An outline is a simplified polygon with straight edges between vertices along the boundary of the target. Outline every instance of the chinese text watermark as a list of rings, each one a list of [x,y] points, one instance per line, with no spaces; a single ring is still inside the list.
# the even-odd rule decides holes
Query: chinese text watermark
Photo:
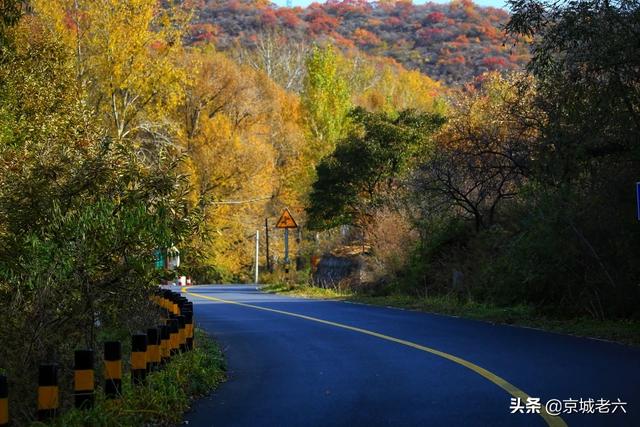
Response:
[[[521,413],[540,414],[543,409],[550,415],[555,416],[563,414],[581,413],[584,414],[600,414],[627,413],[627,402],[623,402],[620,398],[613,400],[601,398],[597,399],[590,398],[586,399],[575,399],[571,398],[562,400],[556,399],[550,399],[543,403],[540,398],[530,397],[523,401],[522,399],[514,397],[510,399],[510,410],[512,414]]]

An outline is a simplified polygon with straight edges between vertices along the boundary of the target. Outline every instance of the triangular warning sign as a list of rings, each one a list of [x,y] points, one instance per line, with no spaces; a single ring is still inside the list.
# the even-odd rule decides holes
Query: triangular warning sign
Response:
[[[276,225],[276,228],[298,228],[297,224],[293,218],[291,214],[287,208],[285,208],[282,213]]]

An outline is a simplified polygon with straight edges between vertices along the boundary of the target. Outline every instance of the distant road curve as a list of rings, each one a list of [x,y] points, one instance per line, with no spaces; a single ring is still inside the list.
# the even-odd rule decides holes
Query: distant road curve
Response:
[[[343,302],[301,299],[261,293],[253,286],[234,285],[192,286],[184,292],[193,302],[198,325],[214,336],[224,349],[229,369],[229,380],[210,396],[197,402],[184,421],[191,426],[538,426],[640,426],[640,349],[622,345],[444,316]],[[544,409],[545,403],[553,399],[565,413],[552,417]],[[541,399],[540,414],[527,413],[527,397]],[[515,412],[519,402],[524,406],[523,413]],[[535,412],[538,405],[532,403],[528,409]]]

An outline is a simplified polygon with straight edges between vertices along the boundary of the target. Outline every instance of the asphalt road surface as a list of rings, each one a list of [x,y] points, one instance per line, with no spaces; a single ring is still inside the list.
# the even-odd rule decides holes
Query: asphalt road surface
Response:
[[[262,293],[252,286],[223,285],[190,287],[187,295],[194,303],[196,325],[211,334],[223,348],[227,360],[229,380],[210,396],[197,401],[184,420],[190,426],[419,426],[640,426],[640,348],[595,340],[578,338],[534,330],[403,310],[342,302],[294,298]],[[548,413],[558,411],[558,402],[564,412],[558,417]],[[543,411],[549,400],[549,411]],[[536,398],[543,409],[539,412]]]

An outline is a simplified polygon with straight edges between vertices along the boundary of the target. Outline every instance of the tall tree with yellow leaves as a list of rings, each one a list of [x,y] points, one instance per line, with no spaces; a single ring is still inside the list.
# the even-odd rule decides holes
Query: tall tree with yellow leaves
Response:
[[[351,108],[350,91],[343,73],[346,63],[342,55],[330,45],[323,48],[317,46],[313,48],[307,59],[306,66],[306,75],[303,88],[302,99],[305,110],[304,120],[312,140],[312,148],[318,160],[332,152],[337,141],[346,135],[349,120],[348,113]]]
[[[159,137],[169,132],[164,124],[165,112],[175,107],[180,100],[179,82],[185,78],[184,72],[174,64],[173,58],[181,48],[181,40],[188,16],[177,7],[162,7],[156,0],[33,0],[33,6],[37,14],[74,49],[76,56],[78,81],[90,93],[89,102],[95,113],[101,117],[111,137],[117,139],[129,138],[137,134],[144,134],[154,140],[167,140]]]
[[[183,82],[184,98],[176,112],[177,121],[181,123],[179,132],[181,144],[188,156],[184,166],[192,182],[192,203],[200,205],[205,211],[207,234],[193,244],[198,246],[208,273],[212,278],[228,278],[240,276],[249,267],[253,247],[247,243],[265,217],[271,216],[283,206],[301,205],[300,199],[307,193],[310,171],[304,153],[304,133],[300,125],[300,105],[297,96],[278,86],[263,71],[237,64],[223,54],[210,47],[186,50],[180,61],[181,66],[189,71],[189,78]]]

